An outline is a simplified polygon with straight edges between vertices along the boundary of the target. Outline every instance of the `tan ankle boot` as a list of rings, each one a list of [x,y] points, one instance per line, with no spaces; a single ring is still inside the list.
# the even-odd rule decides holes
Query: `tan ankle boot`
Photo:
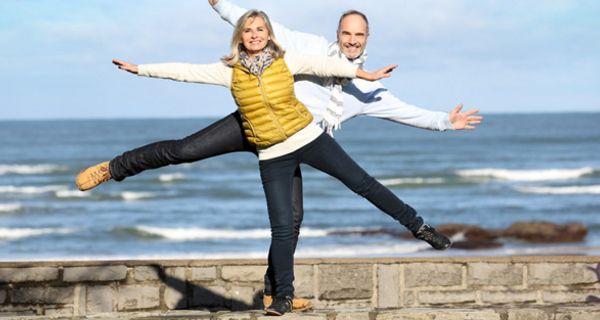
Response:
[[[312,303],[307,299],[300,298],[294,297],[292,303],[292,312],[296,312],[305,311],[312,309]],[[271,295],[264,295],[263,298],[263,304],[265,309],[268,308],[271,304],[273,300]]]
[[[109,180],[112,178],[109,171],[109,162],[107,161],[102,163],[92,166],[80,172],[76,178],[76,184],[80,191],[85,191],[94,188],[100,184]]]

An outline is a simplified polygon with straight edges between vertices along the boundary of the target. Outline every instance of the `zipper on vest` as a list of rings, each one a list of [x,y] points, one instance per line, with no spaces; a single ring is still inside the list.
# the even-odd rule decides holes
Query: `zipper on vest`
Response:
[[[264,91],[264,87],[262,85],[262,80],[261,75],[257,75],[258,82],[258,86],[260,89],[261,94],[265,107],[269,113],[271,117],[271,119],[274,119],[276,126],[284,137],[287,139],[288,137],[284,130],[283,129],[279,121],[279,120],[273,112],[272,108],[268,102],[268,100]]]

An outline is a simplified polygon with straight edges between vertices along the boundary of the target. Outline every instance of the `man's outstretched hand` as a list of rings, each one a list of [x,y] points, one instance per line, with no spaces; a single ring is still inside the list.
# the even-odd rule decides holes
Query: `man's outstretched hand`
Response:
[[[470,110],[463,112],[461,112],[464,104],[460,103],[450,112],[449,117],[450,121],[452,124],[453,129],[457,130],[470,129],[475,129],[477,125],[481,123],[484,117],[475,115],[480,111],[477,109]]]

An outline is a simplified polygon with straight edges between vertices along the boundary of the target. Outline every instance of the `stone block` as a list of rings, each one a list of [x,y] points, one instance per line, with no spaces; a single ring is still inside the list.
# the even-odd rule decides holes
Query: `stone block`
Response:
[[[530,308],[532,309],[516,309],[508,308],[508,316],[507,320],[549,320],[551,319],[549,314],[542,310],[536,309]]]
[[[187,308],[188,304],[187,299],[188,301],[187,293],[186,268],[184,267],[175,267],[171,268],[165,268],[165,284],[166,286],[164,294],[164,300],[166,305],[168,309],[182,309]]]
[[[214,307],[224,307],[228,305],[228,301],[227,293],[226,289],[220,286],[203,287],[199,286],[194,286],[192,295],[193,293],[192,305],[195,307],[205,307],[209,308]]]
[[[118,287],[117,309],[120,311],[143,309],[158,308],[160,305],[160,287],[156,286],[132,285]]]
[[[191,269],[191,276],[190,280],[193,281],[204,281],[215,280],[217,277],[216,267],[194,267],[192,268]]]
[[[539,263],[528,265],[528,285],[565,285],[588,284],[598,283],[599,279],[595,272],[595,266],[588,264],[581,264]]]
[[[380,312],[376,315],[375,320],[433,320],[434,316],[428,313],[426,309],[409,309],[407,310],[399,310]]]
[[[65,304],[74,303],[74,287],[27,287],[23,288],[14,288],[12,295],[12,303],[50,304]]]
[[[70,317],[74,316],[74,312],[73,308],[69,307],[65,308],[54,308],[44,309],[44,315],[47,316],[54,318],[65,317]]]
[[[263,282],[265,273],[267,268],[266,266],[223,266],[221,269],[221,275],[222,279],[226,281],[245,282]]]
[[[65,282],[96,281],[110,281],[125,280],[127,273],[127,267],[123,265],[117,266],[111,266],[89,267],[69,267],[64,269],[63,278]]]
[[[319,298],[327,300],[356,299],[368,299],[372,297],[373,293],[373,267],[370,265],[321,265],[319,268]]]
[[[317,313],[286,313],[285,315],[280,318],[283,320],[327,320],[327,314],[321,313],[323,314]],[[255,318],[258,320],[273,320],[273,316],[270,316],[262,315]]]
[[[249,312],[230,312],[223,314],[216,317],[217,320],[253,320],[253,314]]]
[[[335,320],[370,320],[370,316],[369,312],[341,312],[335,316]]]
[[[481,299],[484,304],[499,304],[522,303],[532,303],[537,301],[538,296],[537,292],[533,291],[481,291]]]
[[[253,297],[258,296],[261,290],[256,289],[252,287],[234,286],[229,291],[228,296],[231,301],[231,306],[233,310],[246,310],[253,309],[257,303],[256,304]]]
[[[377,308],[395,308],[400,306],[400,270],[398,265],[378,265],[377,270],[378,293],[377,298]]]
[[[597,290],[585,290],[553,291],[547,290],[549,291],[542,291],[542,299],[544,303],[550,303],[554,304],[563,303],[573,303],[582,302],[599,301],[600,295]]]
[[[46,267],[35,267],[33,268],[0,268],[0,283],[8,283],[31,282],[51,281],[58,279],[58,268]]]
[[[579,307],[569,307],[561,308],[557,311],[554,319],[559,320],[596,320],[600,319],[600,310],[597,306],[593,307],[577,306]]]
[[[87,287],[86,310],[86,314],[93,314],[114,312],[116,309],[116,303],[115,299],[117,295],[115,289],[110,286],[91,286]]]
[[[186,267],[169,267],[164,270],[166,280],[174,280],[181,281],[185,282],[187,280],[186,275]]]
[[[436,291],[421,291],[416,293],[419,303],[425,305],[452,304],[460,304],[475,303],[476,299],[476,293],[472,291],[442,291],[444,292]]]
[[[297,297],[308,298],[313,298],[314,296],[313,279],[314,275],[313,266],[309,265],[294,266],[295,281],[294,279],[295,294]]]
[[[470,263],[467,267],[467,285],[474,285],[479,286],[483,285],[490,286],[514,286],[523,285],[523,265],[490,263]]]
[[[437,310],[434,312],[435,316],[435,319],[452,320],[501,320],[500,314],[497,313],[493,310],[472,310],[468,309],[464,310],[457,309],[451,310],[443,309],[441,310]]]
[[[3,289],[0,289],[0,304],[2,304],[6,301],[7,295],[7,291]]]
[[[458,264],[444,263],[412,263],[406,265],[404,270],[405,282],[406,288],[438,286],[460,286],[462,283],[462,265]]]
[[[139,267],[134,267],[133,271],[134,275],[134,280],[139,282],[152,281],[160,280],[160,268],[159,266],[155,267],[147,266],[137,266]]]

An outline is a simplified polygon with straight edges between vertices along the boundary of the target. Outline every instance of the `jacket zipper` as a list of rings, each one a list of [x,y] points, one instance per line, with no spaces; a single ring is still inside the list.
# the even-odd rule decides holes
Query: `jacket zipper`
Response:
[[[259,74],[257,77],[258,81],[258,87],[260,88],[261,96],[263,100],[263,102],[267,110],[271,116],[275,121],[277,125],[277,127],[283,136],[284,136],[286,140],[288,137],[282,127],[278,120],[278,119],[273,112],[271,105],[269,104],[264,91],[264,87],[262,85],[262,78]]]

